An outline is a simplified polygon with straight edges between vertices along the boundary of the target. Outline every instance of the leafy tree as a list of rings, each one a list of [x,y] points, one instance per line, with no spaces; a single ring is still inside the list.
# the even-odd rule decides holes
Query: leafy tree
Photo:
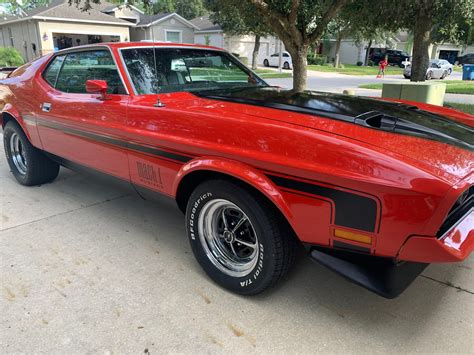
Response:
[[[205,15],[207,12],[203,2],[203,0],[175,0],[175,6],[176,12],[183,17],[189,20],[197,17]]]
[[[251,35],[255,36],[255,41],[252,56],[252,69],[256,69],[261,37],[268,36],[271,32],[265,22],[262,22],[261,17],[247,4],[242,2],[238,4],[225,0],[209,0],[206,2],[206,6],[211,12],[210,19],[219,24],[226,33],[233,35]]]
[[[286,49],[292,55],[293,69],[293,91],[298,92],[302,91],[306,88],[307,70],[307,56],[310,45],[319,41],[326,31],[328,24],[336,17],[343,6],[351,1],[348,0],[246,0],[247,3],[253,6],[255,10],[272,31],[277,34],[284,44]]]
[[[366,0],[371,9],[379,15],[377,22],[378,27],[394,31],[405,29],[409,30],[413,35],[413,51],[411,81],[424,81],[429,60],[429,46],[434,43],[446,42],[461,43],[467,41],[469,36],[469,29],[473,22],[474,14],[474,0],[419,0],[415,1],[411,0],[401,0],[394,2],[370,0]]]
[[[168,13],[175,12],[175,0],[158,0],[153,3],[151,7],[152,11],[151,10],[152,14],[164,13]]]
[[[370,49],[373,43],[385,43],[393,37],[392,28],[386,25],[386,19],[381,19],[377,8],[374,11],[374,5],[382,6],[386,1],[359,0],[350,2],[342,7],[337,17],[329,24],[328,31],[336,41],[336,56],[335,65],[339,66],[339,53],[342,39],[349,37],[359,44],[363,42],[368,42],[365,55],[364,65],[368,65]]]
[[[24,61],[21,55],[15,48],[11,47],[0,47],[0,67],[18,66],[24,64]]]

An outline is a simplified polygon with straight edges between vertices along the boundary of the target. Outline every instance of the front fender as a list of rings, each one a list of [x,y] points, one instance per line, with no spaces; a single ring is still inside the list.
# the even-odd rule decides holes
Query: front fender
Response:
[[[276,187],[272,181],[256,169],[246,164],[228,159],[215,157],[199,157],[185,164],[180,170],[177,175],[173,185],[173,195],[176,196],[180,185],[184,177],[198,171],[212,171],[230,176],[238,179],[248,184],[259,191],[269,199],[281,212],[292,226],[293,215],[288,205],[280,192]]]

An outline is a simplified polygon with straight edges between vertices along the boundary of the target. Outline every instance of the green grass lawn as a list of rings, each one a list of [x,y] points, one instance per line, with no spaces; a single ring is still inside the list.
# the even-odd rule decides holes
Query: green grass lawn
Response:
[[[441,82],[446,83],[447,87],[446,88],[446,93],[459,94],[467,94],[474,95],[474,82],[470,81],[454,80],[447,80],[441,81],[439,80],[435,82]],[[372,84],[364,84],[359,86],[359,88],[372,89],[382,90],[382,83],[374,83]]]
[[[254,71],[263,79],[278,78],[288,78],[292,77],[292,76],[291,72],[287,71],[284,71],[281,73],[277,71],[266,69],[258,69]]]
[[[344,68],[335,68],[330,65],[309,65],[307,70],[326,72],[334,72],[349,75],[371,75],[376,76],[379,70],[378,66],[361,66],[344,64]],[[385,74],[388,75],[403,75],[403,69],[398,67],[392,66],[386,67]]]
[[[445,106],[448,106],[458,110],[461,111],[474,115],[474,104],[467,104],[459,103],[445,102]]]

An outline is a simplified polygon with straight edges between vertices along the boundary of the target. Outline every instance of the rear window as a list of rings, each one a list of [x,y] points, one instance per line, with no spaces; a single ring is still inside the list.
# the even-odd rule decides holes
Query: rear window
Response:
[[[122,82],[115,63],[111,54],[108,50],[97,50],[95,51],[84,51],[67,54],[61,69],[55,86],[57,90],[68,93],[86,93],[86,80],[103,80],[108,83],[108,94],[125,94],[126,92]]]

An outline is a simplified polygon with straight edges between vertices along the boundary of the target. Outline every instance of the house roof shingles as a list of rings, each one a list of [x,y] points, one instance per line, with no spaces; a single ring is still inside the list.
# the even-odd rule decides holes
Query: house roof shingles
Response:
[[[102,22],[113,23],[119,25],[126,25],[130,27],[131,23],[121,19],[103,13],[103,11],[116,5],[105,2],[101,2],[101,4],[91,4],[92,8],[88,11],[83,11],[74,5],[70,6],[67,0],[54,0],[47,6],[42,6],[26,11],[25,10],[26,16],[17,16],[4,18],[0,18],[0,24],[21,20],[24,20],[35,17],[44,17],[62,19],[66,19],[69,21],[79,20],[80,21]]]
[[[189,21],[194,25],[199,28],[199,31],[221,31],[222,29],[219,24],[215,24],[210,20],[209,16],[201,16],[203,17],[198,17],[191,20]]]
[[[161,14],[151,15],[141,15],[139,25],[143,25],[144,26],[152,23],[163,18],[168,16],[172,14],[173,13],[159,13]]]

